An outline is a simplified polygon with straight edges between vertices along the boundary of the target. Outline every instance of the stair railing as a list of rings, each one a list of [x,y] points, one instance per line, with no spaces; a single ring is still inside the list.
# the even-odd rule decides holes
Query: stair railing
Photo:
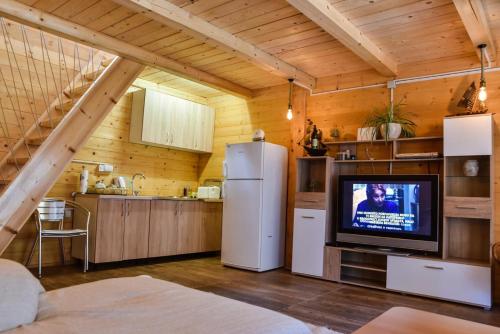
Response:
[[[86,85],[95,80],[104,66],[104,58],[111,56],[101,51],[74,43],[37,30],[32,29],[0,17],[0,49],[3,47],[7,64],[0,67],[0,91],[5,91],[0,96],[0,140],[5,141],[3,156],[0,155],[0,180],[4,185],[21,169],[25,162],[20,162],[21,154],[24,160],[31,158],[38,145],[30,144],[30,138],[37,136],[42,140],[53,130],[75,102],[77,98],[74,93],[77,89],[83,90]],[[2,168],[9,163],[13,168]]]

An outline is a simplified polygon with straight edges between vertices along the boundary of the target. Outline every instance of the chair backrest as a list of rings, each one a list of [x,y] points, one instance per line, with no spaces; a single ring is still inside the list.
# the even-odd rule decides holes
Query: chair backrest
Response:
[[[60,221],[64,219],[65,209],[66,204],[64,200],[52,199],[43,199],[39,204],[37,208],[38,216],[41,221]]]

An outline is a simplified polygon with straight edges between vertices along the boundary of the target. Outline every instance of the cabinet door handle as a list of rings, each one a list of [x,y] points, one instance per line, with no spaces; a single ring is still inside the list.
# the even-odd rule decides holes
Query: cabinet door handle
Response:
[[[312,216],[302,216],[302,218],[307,219],[313,219],[316,217]]]
[[[320,201],[318,200],[305,200],[307,199],[303,200],[303,202],[314,203],[316,203]]]
[[[127,205],[127,216],[131,215],[130,214],[130,202],[128,202]]]
[[[428,265],[424,265],[424,267],[428,269],[439,270],[445,270],[443,269],[445,268],[436,266]]]
[[[460,206],[456,205],[455,208],[460,209],[467,209],[476,210],[477,208],[478,207],[464,206]]]

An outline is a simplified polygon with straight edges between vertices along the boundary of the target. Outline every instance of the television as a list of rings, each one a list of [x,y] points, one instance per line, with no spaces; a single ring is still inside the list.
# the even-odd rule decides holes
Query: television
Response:
[[[340,175],[339,179],[338,206],[338,220],[336,238],[336,242],[380,247],[431,252],[438,252],[439,248],[439,175]]]

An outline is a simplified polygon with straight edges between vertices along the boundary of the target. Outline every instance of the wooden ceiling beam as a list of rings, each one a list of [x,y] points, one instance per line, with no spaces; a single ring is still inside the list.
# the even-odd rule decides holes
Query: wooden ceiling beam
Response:
[[[397,75],[397,63],[368,38],[344,16],[334,8],[330,1],[326,0],[286,0],[293,6],[335,38],[354,53],[369,64],[380,73],[385,76],[393,77]]]
[[[165,0],[112,0],[116,3],[138,12],[156,21],[164,24],[173,28],[182,30],[182,32],[227,52],[234,54],[271,73],[277,75],[286,79],[291,78],[295,78],[295,83],[306,88],[311,89],[315,88],[316,80],[313,76],[271,54],[244,40],[214,25],[203,19],[193,15],[187,11]]]
[[[0,0],[0,15],[13,20],[59,36],[109,52],[123,57],[167,72],[211,87],[231,94],[246,98],[250,98],[254,95],[252,90],[232,82],[163,56],[154,53],[112,37],[31,7],[13,0]]]
[[[481,0],[453,0],[455,6],[459,14],[469,36],[476,50],[477,55],[480,59],[480,50],[476,47],[482,44],[486,44],[487,46],[485,52],[490,62],[496,62],[496,49],[494,41],[488,22],[487,16]]]

